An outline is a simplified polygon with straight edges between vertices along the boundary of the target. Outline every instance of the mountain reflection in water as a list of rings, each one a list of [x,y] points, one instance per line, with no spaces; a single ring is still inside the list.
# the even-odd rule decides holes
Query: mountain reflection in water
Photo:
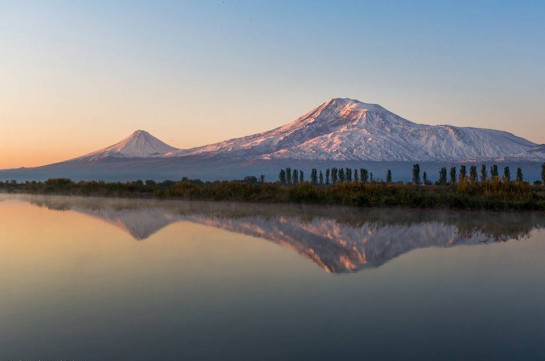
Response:
[[[379,266],[398,256],[415,249],[430,247],[450,247],[458,245],[470,245],[527,238],[531,231],[545,227],[545,215],[533,213],[505,213],[383,209],[359,209],[339,207],[320,207],[293,205],[244,204],[228,203],[91,198],[35,196],[19,196],[18,199],[27,201],[34,205],[60,211],[70,210],[102,220],[124,230],[137,240],[145,240],[156,232],[174,222],[187,221],[268,240],[293,250],[302,256],[314,262],[327,272],[340,273],[355,272],[365,268]]]

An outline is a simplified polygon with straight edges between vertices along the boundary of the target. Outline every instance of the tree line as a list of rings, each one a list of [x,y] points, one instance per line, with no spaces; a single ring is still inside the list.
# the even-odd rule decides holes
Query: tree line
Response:
[[[364,168],[356,169],[358,168],[328,168],[324,171],[313,168],[310,174],[310,183],[317,185],[333,185],[345,182],[360,182],[365,183],[374,181],[373,177],[373,173]],[[282,184],[296,185],[294,184],[304,183],[304,173],[302,170],[292,169],[289,167],[280,170],[278,177],[278,181]],[[391,182],[391,170],[388,170],[386,180],[387,184]]]
[[[469,175],[467,165],[461,165],[458,170],[457,167],[450,167],[449,171],[446,167],[442,167],[439,171],[438,180],[434,183],[429,180],[427,172],[421,172],[420,164],[414,164],[412,170],[412,184],[417,185],[452,185],[462,183],[468,183],[485,182],[490,180],[494,180],[502,182],[508,182],[512,180],[511,171],[509,166],[505,166],[500,177],[498,165],[494,164],[489,168],[484,164],[480,165],[480,171],[475,164],[469,167]],[[373,178],[373,173],[364,168],[334,168],[326,168],[324,172],[313,167],[310,174],[310,182],[315,185],[333,185],[346,182],[359,182],[363,183],[374,182],[379,182],[392,183],[392,171],[388,168],[385,180]],[[287,167],[279,171],[278,182],[287,185],[294,185],[305,182],[304,171]],[[541,179],[534,182],[535,185],[545,184],[545,163],[543,163],[541,169]],[[524,182],[524,177],[521,167],[516,169],[515,181],[519,182]]]
[[[88,196],[125,197],[136,197],[170,199],[289,203],[304,203],[359,206],[364,207],[399,207],[504,210],[538,210],[545,211],[545,186],[524,181],[523,172],[519,168],[515,172],[515,177],[512,181],[510,167],[503,167],[501,174],[496,164],[489,168],[463,165],[458,168],[441,168],[439,172],[439,180],[432,184],[421,170],[419,164],[414,164],[412,171],[413,178],[411,183],[393,182],[391,171],[387,171],[385,180],[377,179],[367,169],[331,168],[323,170],[311,169],[309,181],[305,180],[305,173],[298,169],[285,168],[280,171],[278,181],[268,183],[263,176],[248,176],[241,180],[208,182],[197,179],[183,178],[177,181],[167,180],[160,182],[152,180],[125,182],[83,181],[76,182],[65,178],[50,179],[42,182],[17,182],[13,180],[0,183],[0,192],[16,193],[53,194]],[[545,163],[542,167],[542,181],[545,181]]]

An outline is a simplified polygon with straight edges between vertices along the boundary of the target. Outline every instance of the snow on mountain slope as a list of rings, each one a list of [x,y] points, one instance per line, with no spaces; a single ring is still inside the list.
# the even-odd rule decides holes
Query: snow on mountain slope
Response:
[[[137,130],[127,138],[113,145],[75,159],[73,161],[93,161],[110,157],[123,158],[143,158],[163,156],[167,153],[177,151],[178,149],[168,145],[160,140],[154,137],[148,132],[141,130]]]
[[[417,124],[404,119],[377,104],[367,104],[356,100],[336,98],[329,100],[310,112],[289,124],[266,132],[225,141],[205,146],[171,153],[172,156],[198,155],[207,157],[220,156],[238,157],[248,159],[354,160],[391,161],[429,161],[500,157],[524,152],[537,145],[507,132],[495,130],[442,125],[436,126]]]
[[[532,148],[526,152],[526,156],[531,157],[535,157],[540,160],[541,160],[545,159],[545,144],[541,144]]]
[[[545,161],[545,144],[541,144],[531,148],[526,151],[522,152],[512,155],[501,157],[501,161],[516,162],[540,162]],[[496,159],[489,159],[492,160],[498,160]]]

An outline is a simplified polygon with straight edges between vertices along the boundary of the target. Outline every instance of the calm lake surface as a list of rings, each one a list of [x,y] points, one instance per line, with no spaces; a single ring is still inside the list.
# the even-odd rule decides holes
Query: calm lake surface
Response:
[[[0,195],[0,360],[337,360],[344,359],[409,360],[543,360],[545,356],[545,230],[545,215],[534,214],[393,210],[364,210],[340,208],[265,205],[9,195]]]

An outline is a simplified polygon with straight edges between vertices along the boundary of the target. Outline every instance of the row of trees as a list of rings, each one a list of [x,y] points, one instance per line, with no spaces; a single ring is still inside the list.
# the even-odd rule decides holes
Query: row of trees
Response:
[[[489,180],[496,180],[504,182],[509,182],[512,178],[510,167],[506,165],[503,169],[502,176],[500,176],[498,165],[493,165],[489,168],[483,163],[479,170],[476,165],[472,165],[469,168],[465,165],[461,165],[458,170],[456,166],[449,169],[442,167],[439,172],[439,176],[438,181],[434,183],[440,185],[467,183],[485,182]],[[347,168],[337,168],[327,168],[324,172],[315,168],[311,169],[310,182],[317,185],[334,185],[340,183],[349,182],[364,183],[376,181],[383,182],[382,179],[373,179],[373,173],[364,168],[357,169]],[[303,170],[292,169],[288,167],[280,170],[278,179],[280,183],[294,185],[302,183],[305,181]],[[422,172],[419,164],[414,164],[412,171],[412,183],[416,185],[431,185],[432,183],[428,178],[426,171]],[[524,177],[521,167],[516,168],[515,180],[518,182],[524,182]],[[388,168],[385,183],[392,183],[392,171]],[[542,183],[545,184],[545,164],[543,162],[541,172]]]
[[[289,168],[283,169],[281,170],[279,174],[279,181],[283,184],[294,184],[303,183],[305,180],[304,176],[304,172],[302,170],[300,171],[296,169],[292,169],[288,167]]]
[[[314,168],[311,170],[310,181],[312,184],[327,185],[333,185],[345,182],[358,182],[365,183],[374,181],[373,177],[373,173],[364,168],[357,169],[347,168],[335,168],[328,168],[323,172]],[[279,182],[283,184],[296,184],[304,182],[304,175],[303,171],[295,169],[293,171],[290,167],[280,170],[278,178]],[[392,181],[392,171],[388,169],[386,177],[386,182],[389,183]]]
[[[471,183],[484,182],[492,180],[507,182],[511,181],[511,171],[509,166],[504,166],[502,178],[500,178],[498,166],[494,164],[488,169],[486,165],[482,164],[479,171],[476,165],[471,165],[469,168],[469,176],[468,174],[467,165],[461,165],[458,174],[456,167],[451,167],[448,173],[449,177],[447,181],[447,167],[442,167],[439,172],[439,179],[437,184],[442,185],[462,183]],[[419,164],[413,164],[412,181],[415,184],[421,184],[420,175],[420,168]],[[515,181],[519,182],[523,182],[524,180],[522,169],[519,166],[516,171]],[[542,183],[545,183],[545,163],[543,163],[541,173]],[[427,179],[426,171],[423,174],[423,184],[432,184]]]

